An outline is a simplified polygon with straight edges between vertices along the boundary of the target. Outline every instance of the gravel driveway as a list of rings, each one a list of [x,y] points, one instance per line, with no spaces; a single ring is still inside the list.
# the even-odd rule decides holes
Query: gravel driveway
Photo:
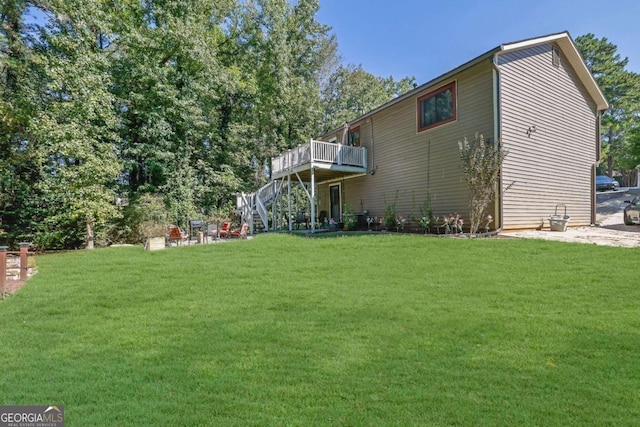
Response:
[[[555,232],[548,229],[517,232],[502,233],[503,236],[542,239],[560,241],[586,243],[600,245],[626,247],[640,247],[640,225],[626,226],[623,222],[623,210],[626,205],[623,201],[632,199],[635,194],[619,192],[621,196],[598,203],[596,213],[596,220],[598,225],[589,227],[569,227],[566,232]]]

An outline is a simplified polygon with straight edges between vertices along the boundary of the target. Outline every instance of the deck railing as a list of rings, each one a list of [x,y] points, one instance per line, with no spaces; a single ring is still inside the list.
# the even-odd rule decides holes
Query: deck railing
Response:
[[[310,142],[291,149],[272,160],[272,174],[276,174],[311,162],[360,167],[366,168],[366,149],[362,147],[353,147],[335,143],[311,140]]]

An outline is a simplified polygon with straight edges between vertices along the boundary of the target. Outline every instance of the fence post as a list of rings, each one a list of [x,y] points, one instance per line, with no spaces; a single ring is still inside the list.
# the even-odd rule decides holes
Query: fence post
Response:
[[[0,246],[0,297],[4,296],[5,287],[6,279],[6,259],[8,246]]]
[[[20,274],[19,279],[23,281],[27,280],[28,276],[28,250],[30,243],[28,242],[19,242],[20,248]]]

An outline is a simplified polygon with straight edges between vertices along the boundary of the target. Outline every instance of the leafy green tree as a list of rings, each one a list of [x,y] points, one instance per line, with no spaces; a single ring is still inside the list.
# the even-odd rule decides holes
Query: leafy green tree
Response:
[[[603,114],[601,124],[603,147],[603,155],[606,159],[608,174],[612,177],[614,169],[629,169],[640,163],[640,159],[631,155],[628,136],[636,118],[640,115],[640,75],[626,70],[629,58],[622,58],[617,51],[617,46],[608,41],[606,37],[599,39],[590,33],[576,38],[576,42],[585,62],[609,103],[611,108]]]
[[[224,205],[230,196],[244,188],[254,175],[250,137],[256,137],[252,124],[256,89],[254,64],[249,64],[252,53],[241,25],[242,9],[233,1],[224,2],[209,0],[183,3],[177,7],[175,2],[132,3],[132,12],[124,15],[120,21],[118,47],[120,55],[114,66],[115,92],[119,101],[123,124],[121,131],[121,154],[125,161],[125,181],[132,197],[145,192],[159,192],[165,195],[175,223],[185,226],[185,218],[208,213]]]
[[[343,124],[363,114],[414,88],[415,78],[407,77],[397,81],[392,77],[384,78],[375,76],[365,70],[360,66],[340,66],[329,78],[322,92],[323,120],[323,131],[326,132],[337,128]]]
[[[242,18],[243,32],[248,41],[243,45],[248,53],[248,59],[255,69],[254,79],[256,91],[251,111],[253,120],[250,124],[254,132],[251,139],[255,165],[258,171],[257,181],[264,180],[264,175],[260,178],[260,171],[268,167],[267,160],[276,154],[314,136],[318,131],[321,109],[319,101],[319,82],[316,72],[324,66],[331,41],[328,27],[317,22],[316,17],[319,6],[318,0],[302,0],[292,3],[285,0],[254,0],[246,2],[246,9]]]
[[[5,241],[34,240],[41,247],[76,247],[104,243],[109,228],[124,230],[111,238],[137,238],[135,216],[115,207],[116,194],[125,195],[134,204],[148,194],[160,197],[171,221],[184,226],[187,218],[204,217],[228,207],[236,192],[252,190],[266,181],[270,157],[319,133],[324,119],[319,88],[326,87],[338,65],[337,43],[328,26],[318,23],[319,0],[183,0],[123,0],[116,3],[110,0],[3,0],[0,4],[0,200],[0,223]],[[403,90],[393,79],[376,79],[390,95],[372,103],[379,104]],[[33,7],[44,13],[45,24],[24,24],[26,12]]]
[[[39,193],[34,184],[39,180],[39,172],[34,160],[34,145],[30,140],[28,130],[31,120],[41,106],[41,92],[43,76],[33,52],[33,41],[37,34],[37,29],[32,25],[25,23],[24,17],[30,3],[23,0],[3,0],[0,4],[0,72],[0,111],[0,226],[3,230],[0,234],[0,240],[14,247],[17,241],[33,240],[33,233],[42,223],[47,214],[43,201],[47,198]]]
[[[110,70],[110,52],[98,43],[105,30],[105,23],[95,18],[95,5],[66,1],[52,5],[59,18],[42,38],[46,45],[38,54],[38,60],[42,67],[46,80],[42,96],[44,100],[42,107],[31,122],[29,129],[30,137],[36,148],[37,162],[40,168],[41,178],[37,185],[38,189],[51,197],[51,201],[64,208],[49,216],[48,220],[53,228],[77,227],[82,224],[86,249],[93,249],[95,227],[102,227],[118,214],[114,204],[115,196],[113,189],[121,170],[116,150],[118,119],[114,108],[115,100],[109,89],[111,85]]]

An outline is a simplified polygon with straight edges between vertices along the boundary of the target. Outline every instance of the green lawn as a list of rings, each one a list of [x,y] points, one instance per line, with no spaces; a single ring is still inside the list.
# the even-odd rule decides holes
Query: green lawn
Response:
[[[488,425],[634,425],[640,420],[640,298],[638,250],[529,240],[427,238],[407,235],[384,235],[313,239],[284,235],[265,235],[249,241],[179,248],[151,253],[135,247],[64,253],[38,257],[39,272],[22,290],[0,303],[0,405],[64,405],[67,426],[219,425],[224,426],[284,426],[336,425],[361,426]]]

